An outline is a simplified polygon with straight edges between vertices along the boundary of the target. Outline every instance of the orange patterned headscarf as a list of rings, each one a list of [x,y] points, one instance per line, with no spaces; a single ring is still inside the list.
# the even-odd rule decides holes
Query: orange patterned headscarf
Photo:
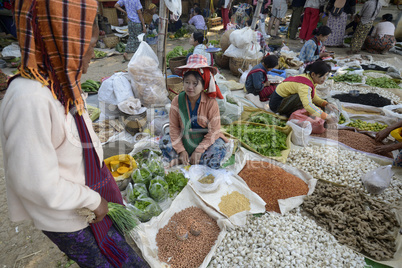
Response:
[[[51,90],[54,97],[62,103],[68,112],[74,104],[80,115],[84,110],[84,103],[80,93],[82,93],[80,81],[82,73],[83,57],[88,48],[92,35],[92,31],[97,11],[97,1],[93,0],[15,0],[14,5],[14,14],[17,32],[17,36],[21,50],[21,65],[19,69],[19,74],[23,77],[40,81],[44,86],[48,86]]]

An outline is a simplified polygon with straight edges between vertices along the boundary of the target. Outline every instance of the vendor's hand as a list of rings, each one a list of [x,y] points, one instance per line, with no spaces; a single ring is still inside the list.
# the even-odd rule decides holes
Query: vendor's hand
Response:
[[[320,58],[324,58],[329,56],[330,54],[326,52],[321,52],[319,55]]]
[[[336,125],[338,122],[338,118],[335,116],[329,115],[326,119],[327,124],[330,125]]]
[[[189,156],[187,152],[188,151],[184,151],[179,154],[179,158],[180,162],[184,165],[189,165],[190,161],[189,163]]]
[[[326,108],[330,111],[335,111],[339,112],[339,110],[335,104],[329,103],[324,107]]]
[[[270,82],[267,80],[268,81],[264,82],[263,86],[264,84],[264,87],[266,87],[270,86]]]
[[[96,223],[102,221],[105,216],[107,215],[108,211],[108,201],[102,197],[101,198],[101,202],[99,206],[93,211],[96,217],[94,221],[91,223]]]
[[[191,156],[190,159],[190,163],[193,165],[195,165],[199,163],[201,158],[202,153],[198,152],[196,152],[194,151]]]
[[[377,154],[382,154],[393,151],[394,149],[395,151],[395,144],[390,144],[386,145],[382,145],[374,147],[373,152]]]
[[[384,129],[380,131],[376,134],[375,140],[378,142],[379,142],[385,139],[390,134],[390,130],[386,128],[387,129]]]

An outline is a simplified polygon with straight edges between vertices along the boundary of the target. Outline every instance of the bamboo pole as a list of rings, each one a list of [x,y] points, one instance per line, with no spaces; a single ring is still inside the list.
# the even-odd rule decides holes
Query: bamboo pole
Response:
[[[256,8],[254,13],[252,22],[251,29],[255,30],[256,24],[259,18],[259,16],[263,2],[263,0],[258,0]]]
[[[157,53],[159,63],[159,67],[162,71],[164,70],[163,65],[166,58],[165,54],[166,52],[164,48],[165,48],[165,41],[167,37],[167,36],[168,14],[166,5],[165,4],[164,0],[162,0],[161,2],[160,0],[159,15],[159,27]]]

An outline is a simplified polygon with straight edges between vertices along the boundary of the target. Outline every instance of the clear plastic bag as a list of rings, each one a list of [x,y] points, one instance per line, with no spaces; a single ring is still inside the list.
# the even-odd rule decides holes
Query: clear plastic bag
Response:
[[[134,185],[130,182],[128,186],[127,187],[126,194],[126,198],[129,203],[134,204],[137,199],[141,197],[139,196],[148,196],[148,193],[146,185],[142,183],[135,183]]]
[[[291,120],[287,121],[286,125],[290,126],[293,130],[291,138],[292,143],[299,146],[303,146],[303,147],[308,145],[310,140],[310,135],[312,131],[312,126],[310,122],[308,121],[301,121],[293,119],[294,120]]]
[[[129,204],[128,203],[127,208],[136,216],[137,216],[140,221],[143,222],[149,221],[152,217],[157,216],[163,211],[160,207],[152,198],[142,196],[136,200],[134,204],[135,205]]]
[[[149,45],[145,42],[141,42],[139,47],[130,61],[128,65],[129,76],[132,82],[135,97],[140,99],[142,104],[146,107],[150,107],[155,104],[165,104],[169,102],[168,95],[166,88],[165,80],[161,71],[159,68],[159,62],[157,56]]]
[[[249,65],[249,68],[245,71],[243,72],[239,67],[239,71],[241,74],[241,76],[239,80],[239,83],[245,84],[246,80],[247,77],[249,72],[250,72],[253,67],[252,65]]]
[[[394,173],[391,169],[392,165],[388,165],[386,166],[382,166],[369,172],[362,176],[362,181],[364,186],[367,190],[369,193],[376,194],[381,194],[384,190],[390,186],[392,177]]]
[[[205,193],[215,192],[227,179],[228,175],[226,170],[215,170],[210,168],[206,166],[198,165],[194,165],[190,167],[188,174],[190,178],[191,183],[195,189],[200,192]]]
[[[134,183],[142,183],[148,186],[151,179],[152,179],[152,175],[148,168],[146,164],[142,164],[141,167],[136,169],[132,174],[132,176],[131,176]]]
[[[152,177],[163,176],[165,175],[164,167],[162,161],[161,163],[160,157],[156,158],[151,155],[148,159],[147,167],[150,172],[152,175]],[[150,155],[152,153],[151,151]],[[155,154],[154,154],[155,156],[157,155]]]
[[[151,197],[157,202],[164,202],[168,197],[168,185],[166,181],[160,176],[158,176],[156,177],[150,181],[149,190],[150,197]]]

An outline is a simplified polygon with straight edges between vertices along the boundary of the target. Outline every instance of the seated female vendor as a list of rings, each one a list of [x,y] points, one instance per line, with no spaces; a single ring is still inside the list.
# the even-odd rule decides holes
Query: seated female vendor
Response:
[[[270,96],[274,91],[277,85],[272,84],[268,81],[267,72],[270,71],[278,65],[278,60],[277,56],[273,55],[268,55],[262,59],[261,63],[253,67],[247,76],[246,80],[245,85],[247,92],[255,95],[259,95],[260,101],[264,102],[268,100]]]
[[[305,70],[305,74],[287,78],[280,84],[276,88],[276,89],[270,98],[269,106],[272,111],[289,117],[294,111],[304,108],[312,115],[320,117],[325,120],[330,124],[338,123],[336,116],[330,116],[325,112],[323,110],[324,108],[330,111],[337,110],[336,105],[328,103],[328,102],[320,98],[315,92],[315,88],[317,84],[323,84],[325,81],[331,69],[329,65],[322,61],[318,61],[307,66]]]
[[[379,142],[385,139],[390,133],[397,141],[397,143],[395,143],[384,145],[377,146],[374,148],[374,152],[378,154],[381,154],[394,151],[395,150],[399,150],[399,152],[393,162],[393,166],[400,167],[402,167],[402,120],[393,124],[382,130],[376,134],[376,141]]]
[[[300,61],[304,62],[306,66],[316,61],[316,60],[330,56],[330,52],[325,52],[325,46],[322,45],[323,42],[325,42],[331,33],[331,29],[327,26],[320,26],[320,27],[312,31],[314,36],[304,44],[300,52],[299,57]]]
[[[170,133],[163,136],[160,141],[159,145],[164,157],[170,162],[170,166],[181,164],[187,165],[192,164],[206,165],[211,168],[218,169],[222,160],[225,156],[226,150],[225,144],[228,140],[220,131],[221,125],[219,107],[216,98],[224,99],[214,79],[217,69],[208,65],[207,60],[204,56],[196,54],[190,56],[186,65],[176,68],[176,71],[183,75],[183,91],[172,100],[169,116],[169,125]]]

